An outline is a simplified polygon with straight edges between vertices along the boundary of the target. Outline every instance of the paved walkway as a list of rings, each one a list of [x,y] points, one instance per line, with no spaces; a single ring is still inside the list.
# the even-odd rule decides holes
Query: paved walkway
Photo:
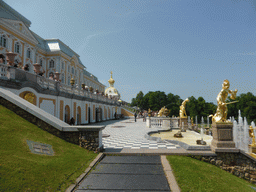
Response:
[[[86,178],[80,183],[78,187],[75,191],[77,192],[81,192],[85,191],[90,192],[106,192],[113,191],[117,192],[126,191],[145,191],[149,192],[158,191],[171,191],[163,169],[161,162],[160,156],[106,156]]]
[[[106,152],[120,152],[127,149],[130,150],[139,150],[137,149],[144,150],[160,150],[169,149],[167,150],[173,149],[173,150],[177,149],[181,149],[182,148],[178,145],[173,144],[165,141],[161,141],[160,139],[157,141],[148,140],[145,136],[149,131],[157,131],[157,129],[150,129],[146,127],[146,123],[141,119],[137,119],[137,122],[134,122],[134,119],[125,119],[127,120],[117,121],[108,121],[100,123],[101,124],[106,125],[106,127],[103,131],[103,143],[105,151]],[[105,137],[106,135],[108,136],[109,134],[109,137]]]

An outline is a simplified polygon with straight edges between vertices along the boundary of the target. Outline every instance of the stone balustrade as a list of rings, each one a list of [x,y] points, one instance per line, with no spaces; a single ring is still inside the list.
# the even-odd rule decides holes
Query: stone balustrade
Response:
[[[179,118],[161,117],[147,117],[146,120],[146,126],[150,128],[159,128],[168,130],[169,129],[174,128],[178,128],[178,122]]]
[[[43,76],[38,75],[25,71],[21,69],[5,65],[6,64],[0,64],[0,79],[5,80],[11,80],[17,82],[23,82],[27,81],[31,83],[35,83],[41,87],[41,88],[54,91],[67,93],[72,94],[83,97],[92,99],[96,101],[104,102],[108,104],[116,105],[120,105],[118,101],[113,99],[110,99],[102,95],[89,92],[89,91],[72,86],[61,83],[61,82],[50,79]]]

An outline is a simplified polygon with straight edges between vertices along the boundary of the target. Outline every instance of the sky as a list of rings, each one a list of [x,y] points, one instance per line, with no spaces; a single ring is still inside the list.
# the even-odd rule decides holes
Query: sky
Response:
[[[3,0],[9,5],[32,22],[30,29],[44,39],[58,38],[76,52],[89,72],[98,77],[99,81],[108,87],[108,80],[112,70],[115,86],[121,95],[122,100],[129,102],[141,91],[145,94],[151,91],[162,91],[178,95],[183,99],[192,96],[196,98],[201,96],[208,102],[216,103],[216,98],[222,87],[221,86],[224,79],[230,80],[230,90],[238,89],[238,94],[250,92],[256,95],[256,67],[255,63],[256,49],[256,1],[248,0],[53,0]]]

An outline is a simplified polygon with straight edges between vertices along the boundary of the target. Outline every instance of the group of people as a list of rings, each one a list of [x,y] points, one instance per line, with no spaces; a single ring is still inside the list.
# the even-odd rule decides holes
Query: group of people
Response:
[[[148,115],[147,111],[143,111],[145,112],[139,112],[137,115],[136,111],[134,114],[135,120],[136,123],[137,116],[139,118],[143,118],[143,122],[146,122],[146,118]]]

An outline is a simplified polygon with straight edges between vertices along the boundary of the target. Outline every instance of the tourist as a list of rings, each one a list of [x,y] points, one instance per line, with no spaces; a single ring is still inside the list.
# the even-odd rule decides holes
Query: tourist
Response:
[[[22,69],[25,71],[29,71],[29,65],[27,63]]]
[[[137,114],[136,111],[134,114],[135,120],[136,123]]]
[[[75,119],[73,117],[70,119],[70,123],[68,124],[72,125],[75,125]]]

